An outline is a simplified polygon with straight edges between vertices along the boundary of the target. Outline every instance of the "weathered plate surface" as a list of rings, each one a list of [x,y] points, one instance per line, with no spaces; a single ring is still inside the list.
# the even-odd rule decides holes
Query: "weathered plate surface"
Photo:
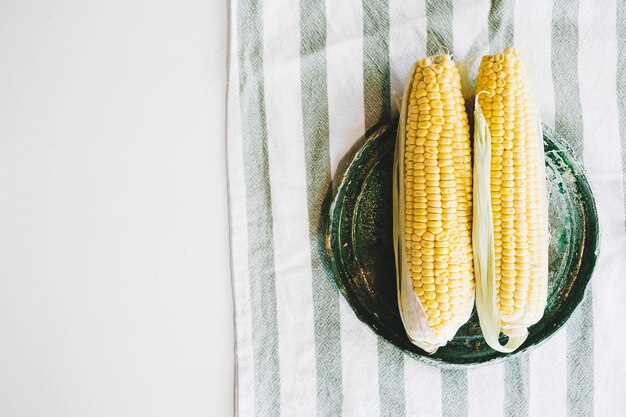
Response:
[[[550,268],[548,302],[544,316],[540,322],[530,328],[529,337],[519,350],[511,354],[502,354],[491,349],[482,337],[475,309],[471,318],[458,332],[455,338],[433,355],[429,355],[409,342],[398,312],[394,258],[392,240],[392,170],[395,142],[395,124],[389,124],[372,131],[342,163],[338,171],[342,173],[335,181],[335,194],[330,210],[326,240],[326,248],[337,284],[358,317],[381,336],[418,359],[434,365],[451,367],[478,365],[516,355],[537,345],[549,338],[563,325],[583,298],[597,258],[599,246],[599,227],[593,194],[578,161],[573,156],[568,147],[550,130],[544,127],[544,142],[548,178],[550,234]]]

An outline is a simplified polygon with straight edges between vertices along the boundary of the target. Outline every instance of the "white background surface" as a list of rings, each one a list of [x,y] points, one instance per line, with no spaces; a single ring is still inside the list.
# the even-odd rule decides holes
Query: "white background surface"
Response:
[[[224,0],[58,0],[54,1],[2,0],[0,4],[0,416],[46,417],[228,416],[233,414],[233,338],[224,147],[224,114],[227,8]]]

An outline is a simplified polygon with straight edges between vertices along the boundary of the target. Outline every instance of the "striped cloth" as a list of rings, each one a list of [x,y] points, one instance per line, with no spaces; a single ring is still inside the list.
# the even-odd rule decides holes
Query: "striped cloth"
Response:
[[[621,346],[626,340],[626,238],[624,173],[626,169],[626,2],[622,0],[509,0],[489,2],[482,0],[335,0],[231,0],[227,143],[233,278],[236,318],[237,413],[241,416],[542,416],[626,416],[626,357]],[[602,230],[601,255],[587,297],[564,329],[539,348],[504,363],[467,370],[440,370],[412,359],[376,335],[356,318],[332,281],[322,249],[321,217],[326,215],[330,184],[340,159],[369,128],[398,114],[391,93],[401,90],[412,62],[421,57],[446,50],[460,60],[497,51],[512,43],[519,48],[531,64],[537,80],[542,121],[567,139],[583,161],[596,196]]]

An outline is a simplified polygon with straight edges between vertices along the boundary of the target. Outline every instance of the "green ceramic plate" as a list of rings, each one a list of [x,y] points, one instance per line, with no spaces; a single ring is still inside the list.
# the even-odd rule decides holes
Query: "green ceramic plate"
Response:
[[[548,339],[566,322],[583,297],[598,256],[599,227],[593,194],[579,163],[565,144],[548,128],[544,127],[544,142],[547,174],[549,178],[550,262],[549,288],[547,308],[541,321],[529,329],[529,337],[519,350],[511,354],[502,354],[491,349],[482,337],[476,312],[451,341],[433,355],[429,355],[409,342],[398,312],[394,258],[392,240],[392,170],[395,142],[395,122],[378,128],[369,133],[342,162],[334,186],[335,194],[330,210],[326,241],[326,247],[338,286],[358,317],[378,334],[420,360],[439,366],[472,366],[500,360],[524,352]]]

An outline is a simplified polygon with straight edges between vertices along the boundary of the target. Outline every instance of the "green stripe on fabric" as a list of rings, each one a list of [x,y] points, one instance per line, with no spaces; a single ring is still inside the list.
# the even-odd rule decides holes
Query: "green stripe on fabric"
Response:
[[[363,1],[363,37],[364,97],[365,119],[365,130],[368,130],[382,121],[387,121],[390,117],[391,106],[390,99],[390,81],[389,46],[389,6],[387,0],[379,1]]]
[[[552,65],[555,93],[555,131],[563,138],[567,140],[579,157],[582,157],[583,143],[583,122],[579,88],[578,65],[578,45],[579,41],[578,24],[579,5],[577,0],[555,0],[553,8],[552,25]],[[584,299],[570,319],[567,326],[567,414],[572,417],[593,416],[594,399],[593,380],[593,316],[591,286],[589,287]]]
[[[250,297],[252,317],[252,331],[255,395],[254,402],[255,414],[261,416],[278,415],[280,411],[280,382],[274,260],[272,209],[268,159],[266,118],[264,99],[263,60],[263,25],[260,6],[257,0],[242,0],[237,8],[240,87],[241,119],[242,129],[247,218],[248,222],[248,258],[250,282]]]
[[[578,12],[579,6],[577,0],[555,0],[553,5],[552,28],[552,68],[555,93],[555,127],[556,133],[561,135],[573,149],[578,157],[582,158],[583,134],[582,110],[580,100],[578,69]]]
[[[379,2],[363,1],[363,68],[364,90],[365,130],[369,130],[377,124],[389,121],[391,111],[390,94],[389,31],[389,3],[384,0]],[[400,417],[405,415],[404,358],[400,350],[391,345],[385,339],[378,337],[378,367],[380,410],[380,416]]]
[[[453,49],[453,0],[426,0],[427,26],[427,40],[426,51],[428,56],[441,53],[451,53]]]
[[[339,294],[331,273],[324,250],[324,225],[322,213],[326,213],[329,209],[331,194],[331,177],[329,141],[329,128],[326,57],[326,16],[325,3],[311,0],[302,0],[300,4],[301,56],[301,78],[303,126],[304,137],[311,252],[316,366],[317,384],[317,415],[322,416],[340,416],[342,411],[342,375],[339,298]]]
[[[426,50],[428,56],[444,52],[451,53],[453,50],[453,0],[426,0],[427,27],[427,40]],[[443,417],[463,417],[468,415],[468,386],[467,371],[460,369],[456,370],[441,370],[441,377],[442,405],[442,413]]]
[[[504,417],[521,417],[529,415],[530,376],[529,367],[529,353],[517,354],[519,355],[505,363],[504,370],[505,392],[504,401]]]
[[[504,363],[505,386],[504,403],[504,416],[509,417],[524,417],[529,415],[529,396],[530,390],[529,383],[530,377],[529,360],[528,355],[524,354],[510,359]],[[490,54],[498,54],[505,48],[514,44],[514,20],[515,0],[494,0],[489,11],[488,19]]]
[[[490,50],[492,54],[497,54],[507,47],[513,45],[514,41],[514,12],[515,0],[493,0],[489,11],[488,20],[489,37],[490,45]]]
[[[442,389],[442,413],[443,417],[468,417],[468,388],[467,371],[463,369],[441,369]]]
[[[378,351],[379,355],[378,362],[380,409],[380,417],[400,417],[405,415],[406,411],[405,398],[406,398],[404,382],[404,356],[400,350],[379,336],[378,341]]]
[[[616,76],[617,82],[617,91],[619,118],[619,125],[621,144],[621,149],[624,193],[625,199],[625,208],[626,206],[626,2],[622,1],[617,1],[617,13],[616,17],[617,27],[617,72]],[[626,230],[626,221],[624,226]]]
[[[567,394],[567,409],[569,417],[593,416],[594,405],[593,368],[593,320],[592,293],[590,285],[584,299],[570,319],[567,325],[567,373],[568,377]]]

